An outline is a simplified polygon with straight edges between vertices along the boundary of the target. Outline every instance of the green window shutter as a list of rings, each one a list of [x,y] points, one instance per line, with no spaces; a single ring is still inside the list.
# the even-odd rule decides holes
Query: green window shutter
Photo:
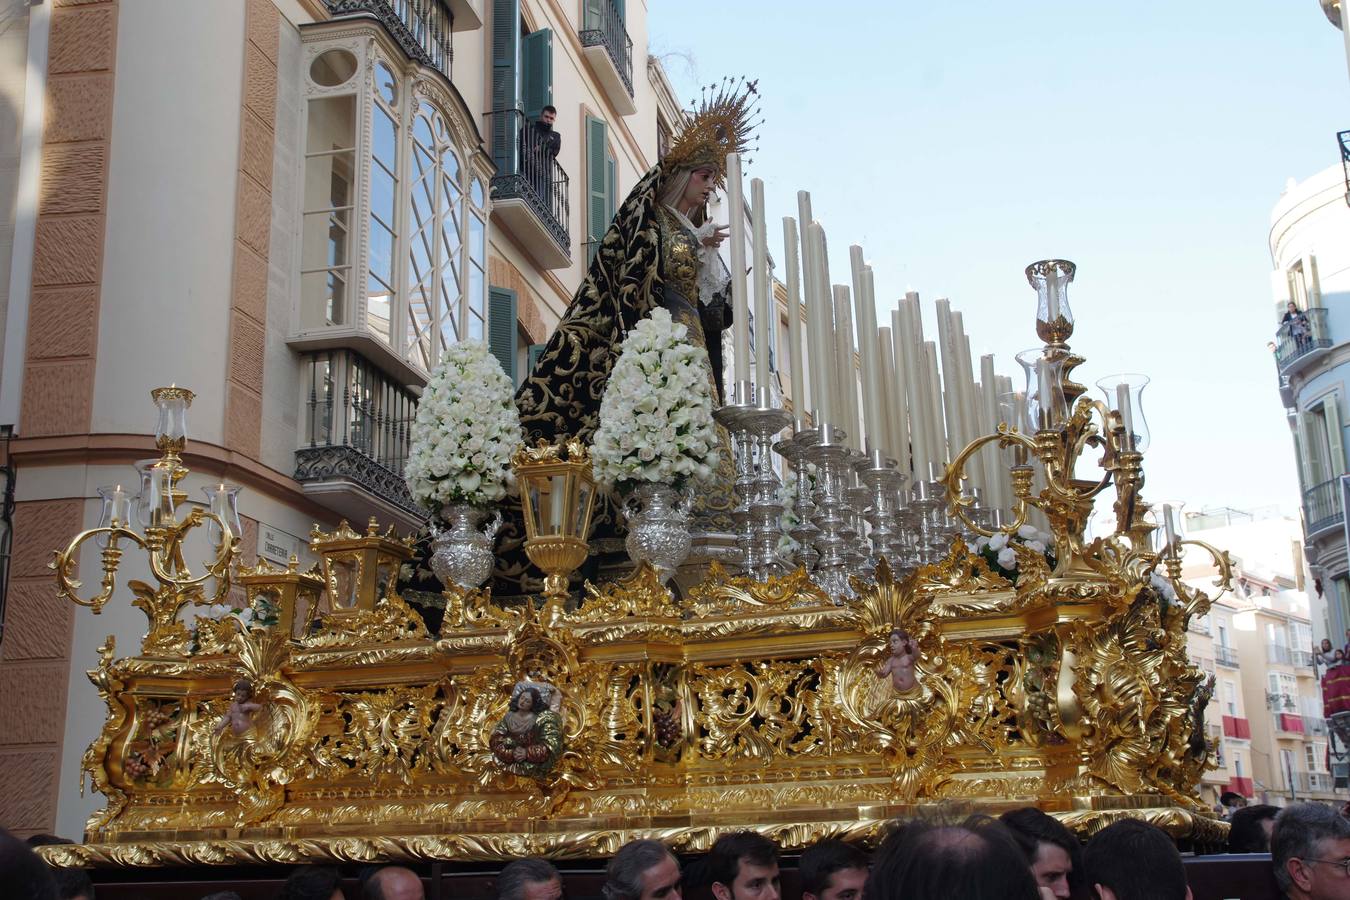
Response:
[[[529,345],[527,349],[527,372],[523,374],[527,376],[533,373],[537,365],[539,359],[542,355],[547,344],[541,343]]]
[[[1333,394],[1324,401],[1323,407],[1327,431],[1328,457],[1327,471],[1329,476],[1334,478],[1346,472],[1346,459],[1344,449],[1343,434],[1338,406],[1338,396]]]
[[[625,0],[612,0],[613,5],[617,13],[620,22],[626,22],[625,5]]]
[[[617,161],[607,153],[605,165],[605,187],[607,199],[606,214],[606,222],[612,222],[617,211]]]
[[[521,44],[522,76],[521,80],[522,104],[527,121],[535,119],[542,113],[543,106],[552,105],[552,30],[544,27],[524,37]]]
[[[1302,460],[1305,479],[1305,490],[1310,490],[1322,482],[1324,469],[1321,453],[1324,445],[1322,435],[1318,434],[1317,414],[1312,410],[1304,410],[1299,415],[1303,451]]]
[[[1304,413],[1301,411],[1296,414],[1296,422],[1292,431],[1295,447],[1297,466],[1297,473],[1299,477],[1301,489],[1305,491],[1314,486],[1309,480],[1310,475],[1305,449],[1307,447],[1306,430],[1304,426]]]
[[[609,202],[606,192],[607,126],[602,120],[586,117],[587,201],[587,218],[588,262],[594,255],[612,219],[606,215],[609,210]]]
[[[516,361],[517,341],[517,293],[513,290],[491,286],[489,290],[488,319],[488,342],[490,351],[497,358],[506,374],[512,381],[513,385],[517,383]]]
[[[492,48],[491,103],[493,112],[517,109],[519,104],[520,0],[492,0]],[[515,174],[517,170],[517,146],[519,133],[522,123],[518,117],[504,114],[492,115],[492,154],[499,174]]]

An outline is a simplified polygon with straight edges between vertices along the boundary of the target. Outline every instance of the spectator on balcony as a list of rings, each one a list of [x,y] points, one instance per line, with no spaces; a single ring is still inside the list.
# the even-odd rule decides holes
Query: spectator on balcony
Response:
[[[538,196],[551,208],[552,169],[561,147],[561,136],[553,128],[557,112],[554,106],[546,105],[537,119],[522,126],[520,138],[521,174],[528,180]]]
[[[1271,840],[1271,853],[1275,879],[1280,889],[1289,900],[1329,900],[1346,896],[1350,881],[1350,822],[1332,807],[1317,803],[1299,803],[1285,808],[1277,816]]]
[[[1296,352],[1301,353],[1310,348],[1311,331],[1309,321],[1305,312],[1297,307],[1295,301],[1289,301],[1286,312],[1282,319],[1282,326],[1294,341]]]

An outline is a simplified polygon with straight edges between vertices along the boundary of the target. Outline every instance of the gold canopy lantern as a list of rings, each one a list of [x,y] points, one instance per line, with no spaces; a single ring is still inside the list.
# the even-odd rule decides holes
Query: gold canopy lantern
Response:
[[[561,446],[542,443],[536,448],[520,448],[513,458],[512,465],[520,485],[526,534],[525,549],[531,562],[546,573],[544,595],[551,599],[560,599],[567,595],[569,576],[585,561],[595,496],[595,486],[589,454],[580,440],[572,439]]]

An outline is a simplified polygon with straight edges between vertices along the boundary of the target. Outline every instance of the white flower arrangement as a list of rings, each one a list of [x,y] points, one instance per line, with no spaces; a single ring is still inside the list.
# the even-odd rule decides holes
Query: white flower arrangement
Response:
[[[997,532],[990,538],[980,536],[975,541],[973,549],[1004,575],[1015,581],[1018,571],[1018,560],[1012,544],[1018,544],[1046,557],[1048,563],[1054,564],[1051,549],[1055,540],[1051,534],[1043,532],[1028,524],[1022,524],[1015,534],[1010,535],[1005,532]]]
[[[415,501],[434,510],[447,503],[461,502],[482,506],[501,500],[514,480],[509,459],[524,440],[510,380],[484,342],[469,339],[450,346],[432,372],[418,406],[404,478]]]
[[[1176,591],[1171,581],[1167,578],[1156,571],[1149,572],[1149,584],[1159,595],[1165,602],[1170,603],[1176,602],[1179,599]]]
[[[712,400],[706,351],[688,342],[688,327],[674,322],[667,310],[658,308],[634,327],[625,338],[605,390],[591,452],[595,477],[603,487],[625,491],[640,482],[667,483],[678,490],[711,481],[719,462],[718,442],[712,417]]]

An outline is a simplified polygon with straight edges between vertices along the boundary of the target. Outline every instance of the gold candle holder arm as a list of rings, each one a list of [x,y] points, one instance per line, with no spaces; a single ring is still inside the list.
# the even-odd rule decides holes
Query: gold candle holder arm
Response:
[[[1160,562],[1166,566],[1166,577],[1179,597],[1190,597],[1186,604],[1188,614],[1204,614],[1212,602],[1224,593],[1232,591],[1232,560],[1228,551],[1219,549],[1206,542],[1194,539],[1181,539],[1173,542],[1162,552],[1155,554],[1152,560],[1142,573],[1142,577],[1146,579],[1155,572]],[[1178,548],[1189,545],[1201,548],[1209,555],[1219,574],[1212,585],[1219,590],[1213,598],[1200,591],[1189,589],[1181,579],[1182,556]]]
[[[969,443],[947,467],[939,481],[947,490],[947,494],[950,499],[948,514],[958,518],[963,524],[974,532],[985,537],[991,537],[1000,531],[1011,535],[1027,521],[1027,506],[1036,506],[1036,499],[1030,496],[1028,479],[1023,490],[1018,489],[1019,479],[1014,478],[1014,494],[1013,521],[1001,529],[991,531],[974,522],[965,512],[973,503],[975,498],[962,494],[961,485],[966,476],[965,470],[968,460],[987,444],[996,443],[1002,449],[1018,446],[1032,452],[1036,451],[1036,441],[1001,423],[996,433],[982,436]]]
[[[155,579],[163,584],[172,584],[181,592],[189,591],[202,585],[212,578],[216,579],[217,589],[211,600],[198,602],[218,602],[228,594],[230,586],[229,567],[237,552],[239,539],[223,518],[194,507],[187,517],[179,523],[156,529],[151,541],[154,551],[149,554],[150,567]],[[181,563],[183,542],[189,532],[207,522],[214,522],[221,530],[221,541],[215,559],[208,563],[202,575],[194,577]]]
[[[120,538],[129,539],[143,549],[147,549],[147,544],[137,533],[115,524],[86,530],[75,536],[64,550],[55,551],[53,561],[47,565],[55,571],[58,596],[90,609],[98,615],[116,590],[117,576],[123,551],[118,544]],[[84,583],[74,577],[78,550],[84,542],[101,534],[108,535],[107,545],[101,551],[102,570],[101,589],[97,595],[86,599],[78,594]]]

